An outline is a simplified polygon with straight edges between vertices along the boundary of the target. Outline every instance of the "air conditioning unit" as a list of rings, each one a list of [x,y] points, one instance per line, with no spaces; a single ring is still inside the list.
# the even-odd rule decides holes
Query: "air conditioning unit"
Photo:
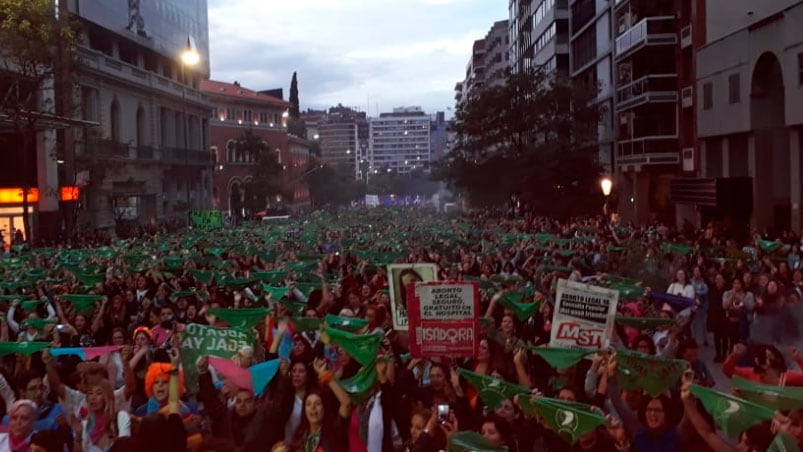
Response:
[[[683,171],[690,172],[695,171],[695,148],[684,148],[682,151],[682,159]]]
[[[691,24],[682,28],[680,34],[680,38],[681,48],[685,48],[692,45],[692,29]]]
[[[685,87],[681,90],[681,100],[682,108],[691,108],[694,102],[693,95],[693,86],[689,86]]]

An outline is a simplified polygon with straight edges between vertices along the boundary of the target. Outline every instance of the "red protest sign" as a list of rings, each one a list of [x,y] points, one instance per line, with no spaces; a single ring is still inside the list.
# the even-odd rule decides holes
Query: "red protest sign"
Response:
[[[475,282],[458,281],[460,282],[419,282],[410,284],[408,290],[408,312],[411,356],[415,358],[441,357],[446,355],[456,357],[477,357],[479,346],[479,285]]]

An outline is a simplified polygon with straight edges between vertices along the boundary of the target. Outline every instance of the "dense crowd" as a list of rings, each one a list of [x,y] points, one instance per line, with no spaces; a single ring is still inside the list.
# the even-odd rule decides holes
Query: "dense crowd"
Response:
[[[791,234],[770,238],[756,234],[750,243],[737,243],[715,227],[677,230],[659,225],[636,227],[612,226],[600,217],[565,221],[492,212],[447,217],[419,209],[378,209],[333,213],[315,212],[304,218],[232,229],[157,233],[118,242],[102,235],[80,247],[29,248],[18,243],[0,259],[0,393],[4,401],[0,451],[286,451],[290,452],[490,450],[529,451],[734,451],[796,450],[803,442],[803,387],[803,358],[796,349],[803,335],[803,241]],[[408,331],[394,330],[388,263],[436,263],[439,281],[475,281],[481,289],[481,348],[477,356],[424,359],[410,355]],[[610,347],[581,351],[550,348],[557,283],[562,279],[606,287],[619,293],[617,320]],[[197,341],[214,334],[250,338],[235,349],[218,348],[214,354],[197,353]],[[711,347],[714,362],[700,359],[701,349]],[[709,366],[717,366],[727,381],[718,381]]]

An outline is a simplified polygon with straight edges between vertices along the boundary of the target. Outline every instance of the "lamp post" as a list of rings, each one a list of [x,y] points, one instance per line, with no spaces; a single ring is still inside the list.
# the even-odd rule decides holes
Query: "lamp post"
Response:
[[[600,186],[603,194],[605,198],[605,202],[603,208],[603,212],[607,220],[609,216],[608,209],[608,201],[612,190],[613,182],[610,177],[604,177],[600,182]]]
[[[186,101],[186,91],[187,87],[186,72],[186,66],[192,67],[198,64],[200,60],[200,56],[196,48],[194,40],[191,36],[189,36],[184,50],[181,55],[181,68],[182,96],[184,144],[185,167],[185,171],[188,171],[189,161],[189,124]],[[188,213],[191,207],[190,202],[190,176],[185,180],[186,194],[186,198]]]

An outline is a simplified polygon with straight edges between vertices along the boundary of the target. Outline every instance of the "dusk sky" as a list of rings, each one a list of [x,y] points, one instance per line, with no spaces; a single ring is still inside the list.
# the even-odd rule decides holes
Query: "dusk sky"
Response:
[[[454,105],[454,84],[464,78],[473,40],[484,37],[495,21],[507,18],[507,0],[209,0],[209,18],[212,79],[229,82],[238,81],[245,87],[255,90],[284,87],[287,98],[292,71],[298,71],[301,108],[325,108],[338,103],[356,107],[374,116],[379,111],[388,111],[397,106],[421,105],[428,113],[445,110],[450,117],[452,113],[446,108]]]

